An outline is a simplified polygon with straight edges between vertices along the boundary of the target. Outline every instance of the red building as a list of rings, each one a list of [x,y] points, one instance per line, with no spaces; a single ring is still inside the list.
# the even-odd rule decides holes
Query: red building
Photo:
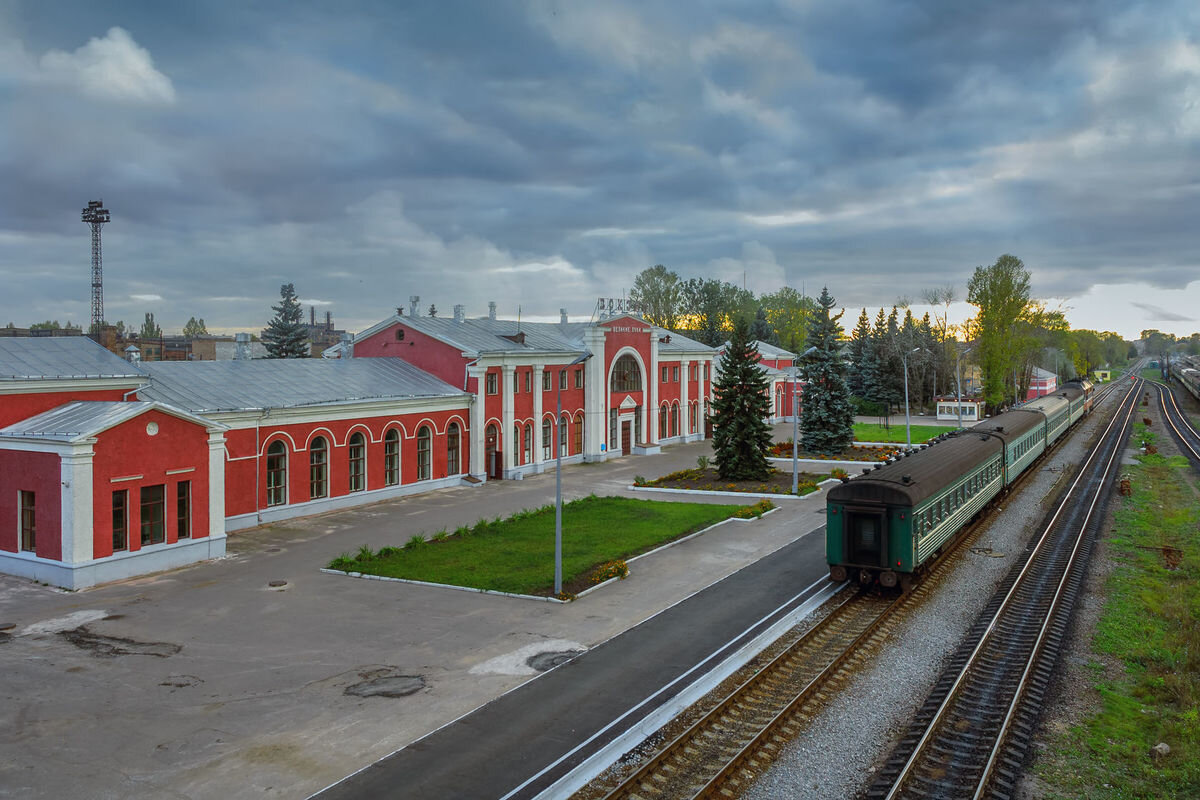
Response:
[[[1055,373],[1043,369],[1037,366],[1033,367],[1029,385],[1026,396],[1026,401],[1054,393],[1057,389],[1057,377]]]
[[[771,424],[792,419],[793,407],[798,407],[800,398],[803,394],[803,382],[798,380],[794,370],[797,357],[795,354],[763,341],[757,340],[750,343],[759,353],[759,367],[767,378],[769,385],[768,393],[772,402],[772,415],[765,420]],[[724,345],[715,363],[718,376],[720,372],[720,358],[724,352]]]
[[[0,505],[0,571],[74,589],[222,555],[226,545],[221,500],[223,493],[223,426],[175,408],[149,402],[125,402],[147,379],[139,370],[84,338],[14,339],[0,344]]]
[[[354,337],[353,344],[334,347],[326,355],[400,359],[464,389],[472,396],[470,473],[476,477],[513,478],[547,469],[555,460],[554,445],[558,441],[564,462],[596,461],[630,454],[656,452],[660,444],[702,439],[711,390],[712,348],[654,326],[635,316],[621,315],[584,323],[568,321],[564,310],[560,323],[534,323],[496,318],[494,303],[487,318],[466,318],[460,305],[451,318],[415,316],[415,300],[408,315],[398,312]],[[561,394],[562,414],[556,413]]]

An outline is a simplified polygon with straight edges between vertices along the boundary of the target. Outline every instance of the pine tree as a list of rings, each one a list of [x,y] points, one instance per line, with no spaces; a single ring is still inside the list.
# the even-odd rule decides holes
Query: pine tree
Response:
[[[262,334],[269,358],[307,358],[309,354],[308,332],[302,322],[303,312],[293,285],[289,283],[280,287],[281,302],[271,307],[276,313]]]
[[[718,473],[723,480],[763,480],[772,472],[766,456],[773,436],[765,420],[772,410],[766,373],[759,366],[759,353],[750,345],[749,328],[744,319],[739,319],[721,360],[720,374],[714,386],[713,417],[713,445],[718,465]]]
[[[823,288],[818,304],[818,309],[810,325],[807,342],[817,350],[806,359],[807,384],[803,395],[801,423],[803,427],[802,446],[808,452],[833,455],[843,452],[853,441],[853,413],[845,380],[845,368],[840,353],[840,339],[843,332],[839,323],[842,313],[830,315],[835,300],[829,295],[827,288]]]
[[[865,308],[863,308],[850,340],[849,351],[851,368],[847,376],[847,384],[850,395],[866,399],[864,376],[865,362],[871,342],[871,330],[870,321]]]
[[[754,321],[751,323],[750,328],[749,336],[752,341],[760,341],[765,343],[778,346],[779,342],[775,330],[770,324],[764,307],[760,305],[757,310]]]

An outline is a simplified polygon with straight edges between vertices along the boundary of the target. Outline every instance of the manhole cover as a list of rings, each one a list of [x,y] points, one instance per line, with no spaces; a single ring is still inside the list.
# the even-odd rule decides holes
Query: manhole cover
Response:
[[[548,652],[544,652],[533,655],[526,660],[526,665],[539,672],[545,672],[569,661],[584,651],[582,650],[565,650],[567,651]]]
[[[376,696],[394,698],[405,697],[413,694],[425,687],[425,680],[423,676],[417,675],[396,675],[376,678],[351,685],[345,689],[344,694],[360,697],[372,697]]]

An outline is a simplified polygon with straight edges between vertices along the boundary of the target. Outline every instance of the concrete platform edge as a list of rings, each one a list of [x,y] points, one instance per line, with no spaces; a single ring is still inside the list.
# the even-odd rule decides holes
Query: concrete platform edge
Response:
[[[690,706],[755,657],[773,642],[832,598],[849,583],[845,582],[837,585],[828,584],[786,616],[782,618],[679,693],[671,700],[640,720],[542,792],[535,796],[535,800],[558,800],[575,793],[600,774],[621,756],[639,744]]]

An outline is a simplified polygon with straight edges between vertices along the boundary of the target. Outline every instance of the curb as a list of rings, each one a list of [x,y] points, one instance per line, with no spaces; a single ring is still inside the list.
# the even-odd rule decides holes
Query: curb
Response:
[[[802,500],[821,491],[818,483],[818,488],[803,495],[780,494],[764,493],[738,492],[711,490],[698,490],[635,486],[631,485],[625,488],[630,491],[667,493],[688,495],[759,498],[770,499],[779,499]]]

